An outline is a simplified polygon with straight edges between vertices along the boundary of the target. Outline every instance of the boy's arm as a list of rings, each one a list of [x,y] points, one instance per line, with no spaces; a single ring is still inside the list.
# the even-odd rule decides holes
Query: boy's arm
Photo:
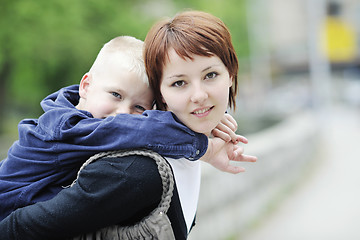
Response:
[[[175,158],[180,158],[184,157],[190,160],[197,160],[206,153],[208,141],[206,136],[191,130],[183,124],[176,120],[176,117],[170,112],[151,110],[145,111],[142,115],[120,114],[114,117],[108,117],[104,119],[97,119],[78,114],[68,118],[67,121],[58,126],[54,126],[53,129],[58,129],[58,138],[66,141],[67,139],[71,140],[73,147],[72,151],[82,151],[99,152],[126,149],[141,148],[146,148],[155,151],[164,156]],[[47,126],[52,123],[50,120],[42,119]]]

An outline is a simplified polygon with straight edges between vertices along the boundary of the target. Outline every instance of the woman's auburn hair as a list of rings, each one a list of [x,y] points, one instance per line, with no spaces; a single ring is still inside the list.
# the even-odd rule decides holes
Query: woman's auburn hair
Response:
[[[166,105],[163,101],[160,89],[161,80],[164,67],[168,59],[168,55],[169,49],[173,48],[178,55],[184,59],[186,58],[193,59],[192,56],[197,55],[209,57],[214,55],[220,58],[226,67],[233,82],[229,92],[229,106],[235,109],[236,104],[235,99],[237,92],[237,88],[238,60],[234,48],[232,44],[230,32],[224,23],[218,18],[208,13],[197,11],[186,11],[176,15],[173,19],[167,19],[161,20],[152,26],[145,39],[144,44],[144,57],[146,70],[149,80],[150,85],[154,93],[157,109],[166,110]]]

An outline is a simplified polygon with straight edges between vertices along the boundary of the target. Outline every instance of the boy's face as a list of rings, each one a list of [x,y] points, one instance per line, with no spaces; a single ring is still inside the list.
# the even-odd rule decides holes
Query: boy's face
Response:
[[[121,113],[136,114],[141,114],[146,110],[152,109],[153,97],[151,89],[133,72],[131,72],[122,68],[108,66],[100,71],[97,71],[93,74],[89,73],[85,75],[81,81],[79,90],[81,99],[77,108],[81,110],[85,110],[90,112],[94,118],[105,118],[109,116],[114,116]]]

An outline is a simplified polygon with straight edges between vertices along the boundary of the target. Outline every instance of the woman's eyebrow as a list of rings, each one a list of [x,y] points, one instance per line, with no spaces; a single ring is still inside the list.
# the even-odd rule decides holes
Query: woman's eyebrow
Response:
[[[206,67],[206,68],[201,71],[204,72],[205,72],[212,68],[214,66],[208,66],[210,67]]]
[[[167,79],[177,78],[181,78],[185,76],[185,74],[178,74],[174,75],[167,77]]]
[[[184,74],[177,74],[173,75],[165,78],[168,79],[177,78],[181,78],[187,76]],[[203,69],[201,72],[205,72],[212,68],[219,66],[222,66],[219,64],[213,64],[215,65],[211,65]]]
[[[220,64],[215,64],[210,66],[209,66],[202,70],[202,72],[208,71],[210,69],[214,67],[220,66]]]

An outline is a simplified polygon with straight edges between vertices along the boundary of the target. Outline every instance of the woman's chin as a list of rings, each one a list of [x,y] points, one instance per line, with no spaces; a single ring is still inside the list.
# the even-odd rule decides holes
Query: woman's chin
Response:
[[[210,136],[212,131],[217,125],[212,126],[212,125],[210,126],[203,126],[199,127],[199,126],[188,127],[195,132],[205,134],[203,135]]]

